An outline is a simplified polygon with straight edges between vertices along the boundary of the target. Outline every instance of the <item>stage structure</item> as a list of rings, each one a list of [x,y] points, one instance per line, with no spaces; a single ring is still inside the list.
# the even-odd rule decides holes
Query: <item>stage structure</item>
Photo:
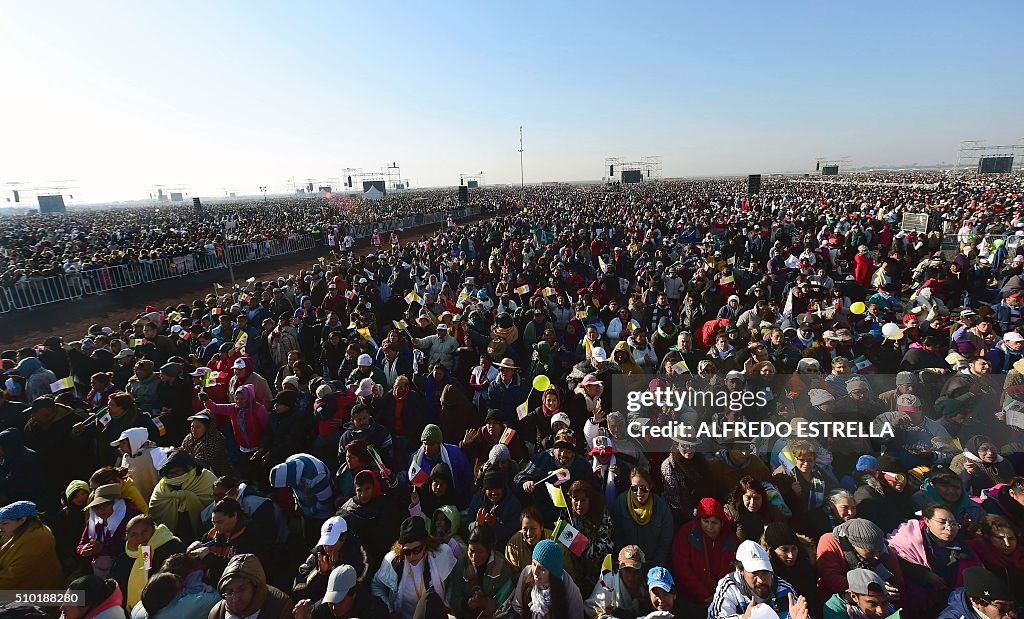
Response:
[[[816,171],[823,176],[838,176],[841,170],[848,167],[850,162],[848,157],[844,157],[833,159],[819,157],[816,161]]]
[[[475,174],[464,173],[460,173],[460,185],[465,184],[468,189],[475,189],[481,187],[485,184],[484,180],[486,175],[481,171]]]
[[[74,201],[74,195],[77,191],[78,187],[75,180],[56,180],[37,185],[27,182],[7,182],[6,202],[13,204],[26,204],[25,208],[35,208],[30,204],[35,201],[41,213],[56,212],[65,212],[67,203]]]
[[[185,201],[185,196],[189,196],[190,192],[190,186],[186,185],[154,185],[154,192],[150,193],[150,199],[154,199],[160,202],[181,202]]]
[[[957,164],[957,169],[972,170],[978,174],[999,173],[1007,173],[1024,168],[1024,138],[1019,143],[1011,145],[987,145],[984,141],[976,140],[960,141],[959,146]]]
[[[400,167],[396,162],[381,167],[378,171],[367,171],[361,168],[346,168],[342,169],[341,186],[350,189],[360,189],[367,183],[374,183],[379,190],[382,184],[384,193],[401,192],[410,188],[410,180],[402,178]]]
[[[608,175],[603,177],[607,183],[621,182],[623,184],[630,184],[660,180],[663,172],[661,156],[646,156],[637,161],[619,157],[610,157],[605,159],[604,173]]]

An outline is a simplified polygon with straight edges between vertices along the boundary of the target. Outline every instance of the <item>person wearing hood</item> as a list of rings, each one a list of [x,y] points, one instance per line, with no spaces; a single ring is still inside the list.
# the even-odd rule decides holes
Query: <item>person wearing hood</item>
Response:
[[[997,444],[989,437],[977,434],[965,442],[962,456],[953,460],[950,465],[951,470],[956,470],[958,464],[963,467],[960,476],[961,484],[966,492],[972,497],[980,497],[984,491],[998,484],[1008,483],[1014,476],[1014,470],[1011,464],[1000,455]]]
[[[174,554],[184,552],[185,545],[163,524],[157,525],[149,515],[137,515],[130,520],[126,527],[126,541],[125,552],[127,557],[134,561],[128,566],[127,586],[123,589],[126,593],[125,601],[126,607],[133,607],[142,599],[142,592],[151,574],[159,572],[167,558]],[[151,554],[146,554],[142,547],[148,547]],[[123,578],[118,578],[119,582],[123,582]]]
[[[64,581],[61,565],[57,555],[55,538],[49,527],[40,520],[36,504],[29,501],[14,501],[0,508],[0,589],[7,590],[45,589],[60,589]]]
[[[160,478],[159,470],[164,464],[166,457],[165,452],[149,439],[148,431],[144,428],[138,427],[125,430],[115,440],[111,442],[111,446],[117,447],[122,456],[118,466],[125,468],[145,500],[148,501]]]
[[[149,413],[139,408],[133,395],[126,392],[119,392],[111,395],[105,408],[101,409],[84,421],[76,424],[73,429],[76,436],[83,440],[93,440],[96,460],[102,466],[121,463],[123,453],[117,446],[123,431],[133,428],[143,428],[146,432],[147,440],[156,442],[161,436]]]
[[[824,619],[883,619],[895,613],[897,609],[890,599],[891,595],[880,576],[869,570],[858,568],[848,571],[847,578],[849,585],[845,591],[833,595],[827,602],[824,608]]]
[[[464,437],[467,431],[475,426],[479,417],[479,413],[473,406],[459,386],[455,384],[447,384],[441,391],[439,406],[438,425],[441,429],[443,436],[454,437]]]
[[[427,522],[427,526],[433,536],[442,544],[448,545],[457,561],[463,559],[466,555],[466,544],[459,535],[462,523],[460,512],[455,505],[448,504],[440,507],[434,511]]]
[[[324,463],[310,454],[299,453],[288,457],[284,462],[273,467],[270,471],[270,487],[280,489],[290,489],[296,506],[302,511],[305,536],[307,542],[319,536],[318,532],[322,523],[334,514],[334,498],[330,472]]]
[[[10,428],[0,432],[0,501],[12,502],[19,501],[30,501],[38,505],[42,503],[46,487],[38,454],[25,446],[22,432],[16,428]]]
[[[230,474],[234,471],[228,457],[226,441],[223,434],[217,430],[214,420],[214,415],[207,410],[203,410],[187,418],[190,423],[190,429],[181,444],[180,449],[187,451],[213,471],[215,475],[221,476]]]
[[[257,400],[254,387],[246,384],[241,386],[233,393],[233,404],[221,404],[212,402],[207,394],[201,391],[198,397],[205,407],[216,416],[227,417],[231,422],[232,434],[243,457],[235,464],[243,468],[249,465],[247,460],[258,450],[262,442],[263,430],[268,422],[267,408]]]
[[[770,559],[774,574],[779,578],[789,583],[806,598],[809,608],[818,608],[819,600],[817,589],[818,575],[814,567],[813,540],[798,536],[786,522],[777,522],[767,525],[759,544],[764,548]]]
[[[719,580],[732,571],[733,564],[739,542],[735,535],[732,522],[717,499],[705,498],[698,502],[695,520],[685,523],[676,533],[672,543],[672,566],[675,579],[679,586],[679,594],[695,608],[705,608],[711,601],[715,586]]]
[[[36,356],[30,356],[20,360],[13,371],[26,380],[25,385],[27,400],[32,401],[41,396],[51,394],[50,385],[58,380],[52,371],[48,370]]]
[[[255,555],[265,561],[270,559],[270,531],[261,529],[258,523],[246,512],[241,503],[231,497],[225,497],[214,504],[210,514],[211,528],[188,547],[188,557],[202,563],[208,582],[217,582],[226,568],[229,559],[233,556],[246,553]],[[243,500],[250,508],[252,502]]]
[[[938,468],[932,470],[919,491],[913,495],[915,503],[920,507],[924,507],[930,504],[938,504],[950,510],[955,516],[960,526],[968,529],[967,534],[973,534],[973,528],[985,514],[985,510],[981,505],[971,500],[960,479],[952,470]]]
[[[551,344],[547,340],[542,340],[532,345],[532,351],[530,364],[526,377],[532,384],[533,380],[538,376],[542,375],[547,376],[552,384],[561,382],[563,378],[561,365],[557,360]]]
[[[139,513],[139,509],[122,498],[120,484],[108,484],[99,487],[93,492],[91,501],[86,505],[88,517],[76,548],[78,555],[84,559],[91,561],[92,572],[103,577],[109,576],[114,564],[124,555],[127,522]]]
[[[62,619],[125,619],[124,598],[121,588],[115,580],[95,575],[87,575],[72,581],[68,586],[68,591],[78,591],[83,594],[78,598],[67,601],[60,608]]]
[[[441,543],[429,534],[421,517],[411,517],[402,522],[398,539],[382,561],[370,584],[372,594],[386,604],[390,613],[406,619],[411,619],[420,600],[431,590],[443,600],[447,599],[449,589],[453,587],[458,577],[457,562],[449,546]]]
[[[294,604],[284,592],[272,586],[268,585],[263,565],[258,557],[252,554],[239,554],[231,558],[217,584],[222,600],[210,610],[209,619],[227,619],[259,616],[260,619],[292,619]]]
[[[994,486],[984,493],[983,507],[988,513],[1002,515],[1016,523],[1024,523],[1024,477],[1018,476],[1006,484]]]
[[[52,532],[56,542],[57,553],[65,576],[69,576],[80,567],[80,559],[74,551],[86,522],[86,513],[85,506],[89,500],[90,487],[86,481],[77,480],[70,483],[64,492],[61,509],[51,511],[45,515],[45,522]]]
[[[843,592],[849,587],[844,575],[850,570],[860,568],[871,570],[879,574],[886,583],[886,590],[897,600],[904,584],[904,577],[900,561],[888,549],[883,531],[873,522],[860,518],[854,518],[836,527],[832,532],[823,535],[818,539],[816,567],[819,576],[818,585],[819,599],[827,600],[834,594]]]
[[[951,592],[947,606],[937,615],[937,619],[954,619],[997,618],[1013,615],[1018,600],[1009,586],[994,574],[981,567],[975,567],[963,571],[964,586]]]
[[[128,381],[125,391],[133,396],[137,408],[142,411],[152,411],[160,409],[157,392],[160,381],[155,372],[154,362],[148,359],[141,359],[135,363],[134,374]]]
[[[249,385],[253,388],[256,401],[268,410],[272,403],[273,394],[265,378],[254,371],[254,360],[246,355],[236,359],[232,365],[232,369],[234,374],[228,383],[228,395],[231,399],[241,386]]]
[[[157,523],[164,524],[181,539],[196,539],[201,529],[201,512],[212,499],[216,476],[195,459],[190,453],[179,450],[170,454],[160,470],[161,478],[151,496],[149,504],[150,514]]]
[[[491,469],[483,474],[480,491],[473,495],[466,510],[462,513],[462,519],[467,522],[474,522],[488,527],[495,543],[500,547],[504,547],[512,536],[517,532],[519,525],[519,517],[522,507],[517,497],[510,490],[507,477],[497,470]]]
[[[367,555],[367,565],[372,566],[378,565],[388,551],[394,539],[393,532],[401,522],[402,516],[400,507],[389,497],[384,495],[378,474],[370,470],[362,470],[354,475],[355,495],[338,509],[337,514],[345,519],[348,529],[360,538]]]
[[[304,439],[308,436],[309,428],[307,416],[297,408],[298,404],[297,392],[283,391],[274,397],[270,416],[263,430],[260,446],[250,457],[253,462],[262,465],[262,473],[267,472],[272,467],[282,462],[289,456],[302,450]]]
[[[189,619],[208,616],[209,611],[222,599],[212,587],[203,582],[201,566],[184,554],[173,554],[165,561],[162,570],[151,577],[142,591],[141,600],[131,610],[131,619]]]

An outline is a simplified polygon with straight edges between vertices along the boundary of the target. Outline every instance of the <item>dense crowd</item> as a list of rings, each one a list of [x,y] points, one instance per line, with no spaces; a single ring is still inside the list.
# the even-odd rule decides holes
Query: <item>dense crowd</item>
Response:
[[[1024,436],[1024,250],[1024,177],[886,173],[832,180],[767,178],[755,197],[736,179],[669,181],[614,190],[596,186],[527,187],[520,209],[481,222],[449,226],[419,243],[383,242],[365,257],[344,250],[277,282],[248,282],[175,307],[146,307],[133,322],[94,326],[77,342],[50,338],[37,347],[0,353],[7,375],[0,427],[0,590],[67,589],[83,596],[61,608],[68,619],[427,617],[802,619],[1012,617],[1024,595]],[[691,405],[628,405],[631,393],[698,391],[726,397]],[[282,210],[252,231],[324,225],[321,210]],[[862,435],[802,436],[798,428],[836,421],[872,430]],[[711,436],[642,432],[676,423],[731,428]],[[795,435],[756,438],[735,429],[760,421]],[[901,228],[904,213],[928,214],[927,230]],[[756,403],[735,407],[718,403],[746,393]],[[107,233],[91,227],[95,245],[109,246]]]
[[[4,261],[0,273],[0,283],[8,284],[32,277],[61,275],[120,265],[137,266],[140,262],[168,258],[217,256],[224,243],[241,244],[270,240],[286,240],[298,234],[336,233],[342,236],[355,225],[371,225],[394,218],[448,211],[457,207],[457,195],[453,192],[424,191],[398,194],[375,200],[329,195],[205,204],[200,212],[189,205],[162,205],[158,207],[75,210],[62,214],[17,216],[0,220],[0,253]],[[234,228],[226,228],[226,222],[233,222]]]

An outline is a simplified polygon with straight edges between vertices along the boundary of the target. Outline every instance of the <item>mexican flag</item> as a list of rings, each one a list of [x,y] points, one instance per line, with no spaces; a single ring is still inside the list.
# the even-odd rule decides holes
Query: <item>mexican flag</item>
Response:
[[[561,520],[559,520],[553,533],[554,538],[569,549],[575,556],[580,557],[589,543],[589,539],[571,525]]]

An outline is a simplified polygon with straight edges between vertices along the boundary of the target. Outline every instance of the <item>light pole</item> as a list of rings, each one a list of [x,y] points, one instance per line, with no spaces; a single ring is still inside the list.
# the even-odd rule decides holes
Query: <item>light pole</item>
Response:
[[[260,191],[263,193],[264,197],[264,202],[267,202],[267,187],[265,186],[260,186]]]
[[[518,151],[520,155],[521,173],[521,208],[525,208],[525,181],[523,161],[523,140],[522,125],[519,129],[520,147]]]

